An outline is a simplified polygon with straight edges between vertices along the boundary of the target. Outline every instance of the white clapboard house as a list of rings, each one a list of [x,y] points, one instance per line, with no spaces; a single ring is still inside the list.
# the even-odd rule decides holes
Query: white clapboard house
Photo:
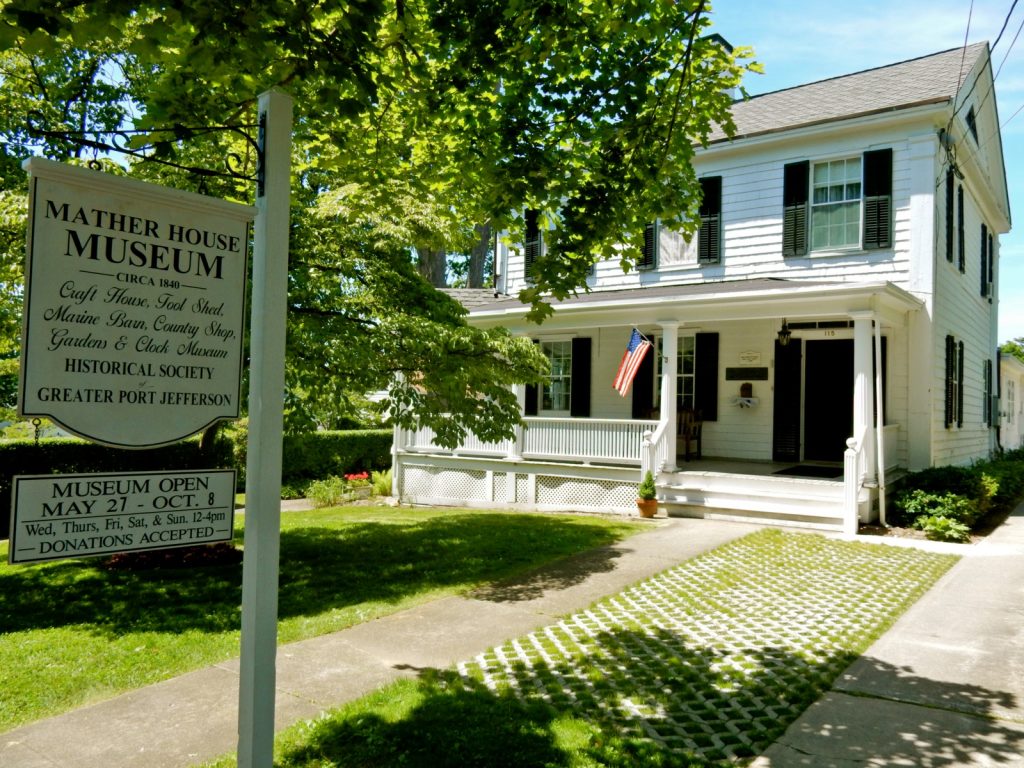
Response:
[[[549,382],[520,391],[526,425],[513,440],[496,445],[470,441],[453,452],[434,447],[428,430],[395,432],[395,488],[403,501],[548,510],[628,511],[635,508],[636,486],[647,468],[655,472],[662,508],[672,514],[758,519],[851,531],[883,510],[887,490],[906,470],[971,462],[995,449],[1000,415],[996,374],[999,235],[1010,228],[1010,213],[989,48],[982,43],[738,101],[733,106],[736,136],[716,135],[693,161],[703,190],[699,232],[688,241],[658,222],[648,226],[642,267],[625,275],[615,260],[596,264],[586,293],[554,303],[554,314],[540,326],[528,322],[516,294],[530,282],[531,259],[543,246],[544,232],[534,226],[524,246],[501,245],[496,258],[497,290],[470,310],[470,321],[480,326],[503,326],[535,340],[552,363]],[[634,327],[654,343],[625,398],[612,385]]]

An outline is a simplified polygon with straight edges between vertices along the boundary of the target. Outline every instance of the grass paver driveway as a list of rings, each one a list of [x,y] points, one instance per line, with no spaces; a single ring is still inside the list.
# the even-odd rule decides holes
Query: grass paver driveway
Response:
[[[490,690],[512,689],[521,697],[540,697],[559,707],[568,706],[629,736],[649,739],[666,748],[706,758],[739,757],[757,754],[818,697],[845,667],[876,638],[947,569],[954,559],[916,550],[833,541],[822,537],[763,531],[723,547],[644,582],[585,611],[491,651],[458,667],[464,679],[483,682]]]

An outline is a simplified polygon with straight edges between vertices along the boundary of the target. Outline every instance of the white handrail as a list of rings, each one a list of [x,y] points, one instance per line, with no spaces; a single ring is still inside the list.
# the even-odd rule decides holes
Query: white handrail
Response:
[[[856,535],[859,524],[859,499],[863,484],[864,444],[867,430],[861,426],[857,435],[847,440],[847,448],[844,454],[844,493],[843,516],[843,532],[848,535]]]

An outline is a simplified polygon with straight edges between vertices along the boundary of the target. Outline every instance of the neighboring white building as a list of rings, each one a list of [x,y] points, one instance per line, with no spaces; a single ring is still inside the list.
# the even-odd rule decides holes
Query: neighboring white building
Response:
[[[1005,451],[1024,447],[1024,363],[1012,355],[1002,354],[1000,358],[1000,444]]]
[[[550,383],[521,393],[528,426],[518,439],[502,445],[467,445],[452,454],[435,448],[426,432],[396,434],[397,491],[409,501],[562,509],[631,509],[639,468],[655,470],[666,508],[682,514],[764,515],[851,529],[857,517],[872,517],[889,481],[904,470],[967,463],[997,448],[996,381],[999,235],[1010,230],[1009,206],[988,44],[982,43],[736,102],[734,139],[718,135],[693,161],[704,192],[699,234],[690,242],[657,223],[648,226],[644,265],[625,275],[616,261],[599,263],[589,281],[591,292],[553,304],[555,312],[541,327],[525,322],[526,309],[514,296],[529,283],[530,258],[543,248],[543,233],[535,231],[526,248],[502,245],[496,257],[500,299],[471,309],[470,323],[504,327],[537,340],[553,364]],[[626,399],[611,385],[633,327],[655,342]],[[678,413],[684,408],[701,412],[703,461],[685,462],[676,439]],[[840,474],[839,480],[758,477],[777,470]]]

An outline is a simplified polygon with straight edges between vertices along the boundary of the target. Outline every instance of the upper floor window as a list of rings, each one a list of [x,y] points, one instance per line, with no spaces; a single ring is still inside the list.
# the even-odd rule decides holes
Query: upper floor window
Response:
[[[813,164],[811,230],[811,249],[816,250],[860,245],[861,188],[861,157]]]
[[[842,248],[880,249],[892,247],[892,150],[888,148],[866,152],[862,156],[813,163],[813,173],[809,161],[787,164],[784,168],[783,191],[783,256],[806,256],[809,250],[827,250]]]
[[[662,227],[660,222],[649,223],[645,226],[643,251],[636,265],[641,269],[650,269],[660,266],[671,266],[689,264],[720,264],[722,257],[721,212],[722,202],[722,176],[701,177],[701,204],[699,210],[699,226],[695,236],[687,240],[672,230]]]
[[[968,128],[976,144],[979,140],[976,115],[973,105],[968,111],[965,119]]]

